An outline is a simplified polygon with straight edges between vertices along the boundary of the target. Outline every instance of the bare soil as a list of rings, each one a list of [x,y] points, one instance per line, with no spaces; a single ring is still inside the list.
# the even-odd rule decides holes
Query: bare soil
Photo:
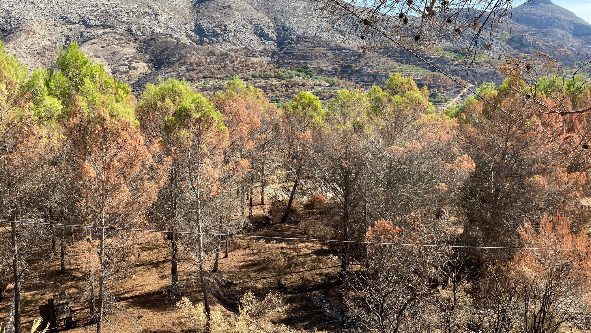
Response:
[[[226,311],[237,311],[240,297],[249,290],[259,297],[271,291],[280,292],[289,306],[283,323],[299,329],[337,330],[342,323],[338,282],[339,262],[336,249],[330,249],[325,243],[260,239],[236,238],[231,239],[229,257],[224,259],[224,246],[221,253],[218,272],[207,274],[215,306]],[[179,268],[180,292],[176,297],[171,297],[168,292],[170,284],[170,256],[169,243],[160,235],[153,234],[142,237],[139,246],[139,258],[122,280],[113,283],[108,287],[112,302],[104,332],[142,332],[160,333],[189,331],[182,322],[180,312],[174,305],[184,296],[195,302],[201,302],[201,287],[198,282],[198,266],[185,249],[181,249]],[[40,317],[39,306],[46,303],[54,292],[66,291],[73,300],[77,327],[67,331],[72,333],[93,332],[97,329],[89,320],[88,304],[84,300],[88,283],[83,261],[83,248],[76,243],[68,248],[66,273],[59,273],[59,256],[51,252],[51,246],[47,244],[43,255],[30,265],[25,277],[23,299],[23,326],[28,331],[34,319]],[[285,224],[272,222],[265,226],[263,212],[270,207],[257,206],[254,211],[252,235],[288,237],[310,237],[304,228],[314,225],[331,224],[315,212],[299,208]],[[6,299],[0,305],[0,318],[6,318],[9,308],[12,286],[8,287]],[[212,267],[214,257],[210,255],[206,267]]]

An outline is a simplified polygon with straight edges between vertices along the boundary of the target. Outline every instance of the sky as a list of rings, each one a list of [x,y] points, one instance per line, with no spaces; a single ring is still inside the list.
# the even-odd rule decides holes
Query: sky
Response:
[[[579,17],[585,20],[591,24],[591,0],[552,0],[553,3],[569,10]]]

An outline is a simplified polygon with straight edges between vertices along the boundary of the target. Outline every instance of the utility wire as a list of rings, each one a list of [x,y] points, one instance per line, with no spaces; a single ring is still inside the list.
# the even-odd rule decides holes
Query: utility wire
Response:
[[[127,228],[107,226],[100,226],[69,224],[44,222],[30,221],[18,221],[0,220],[0,223],[9,224],[15,223],[23,225],[44,226],[48,226],[66,228],[73,228],[97,230],[139,232],[150,233],[188,235],[201,236],[228,237],[250,239],[277,240],[278,241],[292,241],[316,243],[331,243],[350,244],[371,245],[433,248],[470,249],[487,250],[519,250],[534,251],[553,250],[549,248],[531,247],[484,246],[461,245],[439,244],[403,243],[397,242],[378,242],[316,238],[298,237],[265,236],[261,235],[232,234],[224,233],[209,233],[205,232],[201,233],[188,231],[172,231],[152,229],[131,228]],[[575,251],[578,249],[563,249],[560,251]]]
[[[266,276],[255,278],[250,279],[247,281],[258,281],[263,280],[272,279],[285,276],[290,276],[292,275],[305,273],[318,271],[323,270],[332,269],[341,267],[341,265],[335,265],[331,266],[325,266],[317,268],[314,268],[296,271],[292,271],[285,273],[270,276]]]

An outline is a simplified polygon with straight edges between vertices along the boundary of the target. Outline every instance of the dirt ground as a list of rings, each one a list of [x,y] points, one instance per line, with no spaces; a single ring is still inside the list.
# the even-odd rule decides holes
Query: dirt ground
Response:
[[[331,304],[338,304],[338,280],[339,262],[336,250],[318,242],[285,241],[241,238],[233,238],[230,243],[229,257],[225,259],[222,246],[218,272],[208,274],[215,307],[236,311],[240,297],[248,290],[261,297],[272,291],[280,292],[289,306],[283,323],[298,329],[336,330],[342,320],[337,308]],[[167,291],[170,285],[170,244],[159,234],[143,235],[139,248],[139,258],[126,274],[124,279],[108,284],[111,303],[104,332],[126,332],[159,333],[188,331],[175,304],[184,296],[195,303],[201,301],[201,289],[198,277],[198,266],[186,249],[180,249],[179,276],[180,293],[172,298]],[[89,322],[88,303],[83,301],[87,286],[87,273],[83,264],[83,248],[75,245],[68,248],[66,273],[59,273],[59,257],[52,253],[48,244],[44,256],[30,265],[25,277],[23,300],[23,326],[28,331],[34,319],[40,317],[39,306],[46,303],[54,292],[65,291],[73,300],[76,319],[76,327],[67,331],[72,333],[93,332],[97,329]],[[286,223],[263,224],[261,206],[255,212],[251,234],[258,235],[288,237],[310,237],[309,233],[302,230],[318,224],[314,212],[302,210]],[[10,301],[6,298],[0,305],[0,318],[6,318]],[[212,267],[214,257],[209,255],[206,267]],[[10,285],[5,295],[11,295],[12,290]]]

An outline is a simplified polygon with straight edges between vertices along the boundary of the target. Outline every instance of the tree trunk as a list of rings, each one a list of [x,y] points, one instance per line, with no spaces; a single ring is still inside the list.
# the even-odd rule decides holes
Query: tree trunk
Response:
[[[51,238],[51,257],[52,257],[56,254],[57,250],[57,242],[56,238],[54,234],[52,234],[52,235]],[[52,230],[52,233],[54,232],[54,230]],[[54,229],[53,226],[52,229]]]
[[[253,214],[253,199],[252,192],[251,190],[249,197],[249,212],[248,217],[251,218],[252,218]]]
[[[198,211],[197,216],[198,222],[199,244],[199,262],[200,280],[202,287],[203,296],[204,302],[204,308],[206,316],[206,325],[205,332],[208,333],[211,331],[211,314],[208,295],[207,287],[205,281],[204,259],[203,242],[203,233],[201,216],[201,204],[198,190],[198,198],[197,203]]]
[[[261,186],[260,200],[260,204],[264,206],[265,204],[265,188],[266,184],[265,173],[265,165],[263,161],[261,168],[260,182]]]
[[[101,218],[101,227],[102,225],[99,247],[99,270],[100,268],[99,277],[99,307],[97,325],[97,333],[102,333],[102,326],[104,317],[105,309],[105,274],[104,269],[105,265],[104,260],[104,253],[105,233],[105,229],[104,212]]]
[[[238,192],[239,192],[240,204],[241,212],[241,216],[244,217],[245,215],[245,197],[244,193],[245,193],[244,189],[244,185],[241,185],[241,186]],[[247,200],[247,197],[246,198]]]
[[[297,187],[299,183],[299,174],[296,173],[296,178],[290,194],[289,200],[287,206],[281,219],[281,223],[285,223],[286,222],[294,200]]]
[[[21,333],[21,293],[22,289],[21,282],[21,277],[19,265],[19,250],[17,242],[18,241],[17,234],[17,226],[13,221],[11,230],[13,253],[13,280],[14,286],[13,299],[14,315],[13,317],[14,333]]]
[[[221,236],[217,241],[215,252],[214,264],[212,268],[212,273],[214,273],[218,271],[219,267],[219,261],[221,242]],[[221,234],[222,226],[222,216],[219,217],[219,222],[218,229]]]
[[[347,228],[345,228],[344,237],[343,241],[344,240],[342,248],[342,252],[341,269],[339,274],[339,278],[341,282],[345,282],[347,273],[348,261],[348,242],[347,242],[349,239],[348,235]]]
[[[171,294],[176,295],[178,291],[178,239],[177,235],[173,233],[171,239],[172,252],[171,261]]]
[[[90,258],[89,260],[90,269],[89,274],[89,281],[90,287],[89,294],[89,309],[91,322],[96,322],[97,316],[96,304],[95,299],[95,272],[94,268],[90,263]],[[89,231],[89,237],[90,247],[92,250],[92,230]]]
[[[248,217],[251,218],[252,218],[253,214],[253,177],[251,176],[249,188],[249,212]]]
[[[198,258],[199,264],[199,272],[204,302],[204,308],[206,316],[206,323],[205,332],[208,333],[211,331],[211,313],[208,295],[207,286],[205,282],[204,257],[204,252],[203,248],[204,238],[201,212],[202,214],[201,203],[201,186],[199,170],[198,169],[195,175],[198,186],[195,186],[193,175],[192,163],[189,161],[188,166],[189,179],[192,190],[195,196],[197,207],[197,222],[199,238]],[[197,141],[194,145],[198,148],[197,155],[199,160],[201,156],[201,141],[199,137]],[[189,156],[188,160],[191,161],[191,151],[189,148]]]
[[[66,254],[65,245],[65,237],[63,231],[62,232],[60,242],[60,271],[61,273],[65,273],[66,269],[65,264],[65,252]]]
[[[344,178],[343,205],[343,225],[344,229],[343,238],[341,270],[339,274],[340,281],[344,282],[346,278],[348,265],[348,258],[349,224],[350,214],[349,210],[350,202],[350,194],[349,173],[346,173]]]
[[[0,281],[0,304],[4,299],[4,294],[8,286],[8,283],[4,282],[5,281]]]
[[[51,256],[53,257],[57,252],[57,241],[55,233],[56,229],[53,225],[55,223],[54,222],[50,213],[49,216],[50,225],[51,241]]]
[[[229,254],[229,239],[227,235],[225,238],[225,253],[224,258],[228,258]]]
[[[218,244],[217,244],[215,253],[214,262],[211,272],[214,273],[215,273],[218,271],[219,267],[220,247],[220,241],[218,241]]]
[[[173,217],[171,223],[169,238],[171,242],[171,284],[170,291],[172,296],[177,295],[178,291],[178,283],[179,279],[178,270],[178,255],[179,237],[176,233],[176,226],[178,215],[178,206],[179,195],[180,191],[178,183],[178,174],[180,166],[175,162],[171,171],[171,180],[174,185],[174,196],[172,201],[172,205],[171,209],[173,213]]]

